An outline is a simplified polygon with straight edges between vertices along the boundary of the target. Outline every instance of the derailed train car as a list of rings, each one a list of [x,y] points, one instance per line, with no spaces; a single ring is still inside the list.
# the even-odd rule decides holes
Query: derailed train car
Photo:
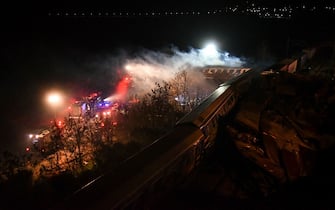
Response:
[[[221,85],[197,107],[177,122],[175,128],[133,156],[129,158],[116,169],[112,172],[103,174],[79,190],[66,200],[53,209],[142,209],[152,201],[157,196],[169,189],[169,186],[174,186],[184,180],[193,170],[199,163],[206,152],[211,149],[218,131],[218,121],[220,117],[223,117],[232,110],[239,97],[248,86],[258,71],[252,69],[232,80]]]

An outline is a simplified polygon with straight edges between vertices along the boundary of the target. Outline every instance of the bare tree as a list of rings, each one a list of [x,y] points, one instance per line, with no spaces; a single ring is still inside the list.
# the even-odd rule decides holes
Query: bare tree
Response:
[[[171,85],[171,91],[172,95],[174,95],[178,103],[177,104],[179,108],[181,107],[183,112],[185,112],[186,107],[184,106],[188,103],[189,97],[189,89],[190,79],[186,70],[184,70],[182,71],[177,73],[173,80],[172,78]]]
[[[54,122],[50,135],[51,143],[51,147],[52,153],[54,153],[56,157],[56,161],[55,166],[56,164],[57,169],[60,169],[59,160],[59,151],[61,148],[63,144],[62,145],[61,128],[56,124],[58,123]]]

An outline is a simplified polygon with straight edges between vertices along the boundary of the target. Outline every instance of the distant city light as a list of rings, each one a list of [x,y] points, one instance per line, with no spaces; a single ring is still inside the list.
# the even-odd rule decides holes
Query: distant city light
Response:
[[[269,7],[262,5],[250,2],[245,2],[247,3],[242,5],[236,4],[232,5],[228,5],[221,9],[210,9],[206,11],[193,11],[185,10],[153,11],[132,12],[128,11],[121,12],[111,11],[95,11],[77,12],[59,11],[49,12],[48,15],[50,16],[63,17],[61,16],[71,17],[75,17],[79,15],[82,17],[106,17],[112,16],[116,17],[143,16],[150,16],[154,17],[163,15],[168,16],[194,15],[206,15],[208,16],[233,13],[234,14],[242,14],[255,15],[262,18],[291,18],[290,14],[304,10],[314,12],[320,9],[327,11],[335,12],[335,7],[331,5],[326,5],[321,7],[318,5],[312,5],[308,6],[303,4],[292,6],[284,4],[285,5],[279,5],[275,7]]]

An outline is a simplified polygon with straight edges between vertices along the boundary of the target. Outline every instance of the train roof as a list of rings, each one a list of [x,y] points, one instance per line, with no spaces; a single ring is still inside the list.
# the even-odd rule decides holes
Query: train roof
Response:
[[[216,111],[218,105],[219,107],[220,103],[214,103],[220,96],[226,92],[230,85],[224,85],[226,86],[221,86],[219,87],[210,95],[203,101],[194,109],[179,120],[176,124],[189,123],[194,123],[198,126],[205,120],[209,118],[213,113],[212,112]],[[209,107],[212,106],[212,108]]]

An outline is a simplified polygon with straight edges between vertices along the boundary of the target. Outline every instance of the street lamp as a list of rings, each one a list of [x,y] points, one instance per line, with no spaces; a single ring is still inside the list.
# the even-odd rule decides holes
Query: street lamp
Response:
[[[58,92],[52,92],[48,94],[47,95],[46,99],[48,104],[54,109],[54,117],[56,120],[56,113],[57,109],[61,104],[62,106],[63,100],[63,95]]]

